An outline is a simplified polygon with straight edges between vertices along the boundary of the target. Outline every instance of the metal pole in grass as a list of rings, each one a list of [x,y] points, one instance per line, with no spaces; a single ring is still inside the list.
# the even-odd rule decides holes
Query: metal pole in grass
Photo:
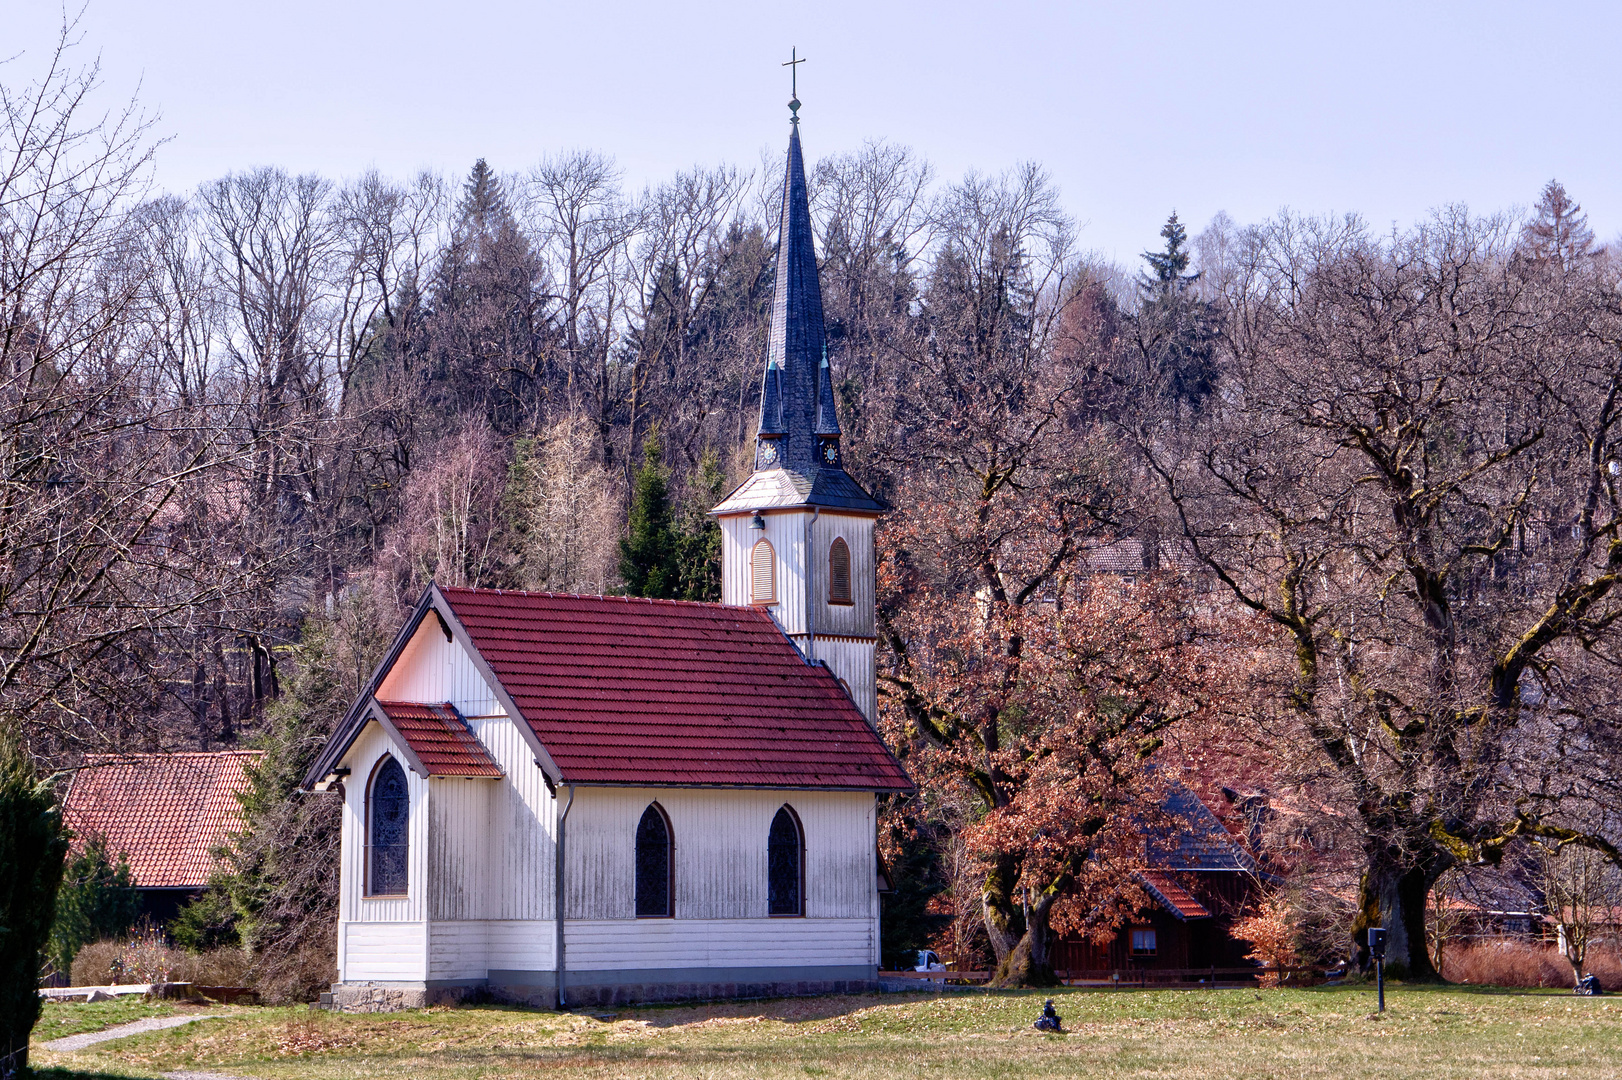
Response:
[[[1376,965],[1377,979],[1378,1011],[1383,1013],[1385,1009],[1384,980],[1383,965],[1387,931],[1383,928],[1369,928],[1367,932],[1369,949]]]

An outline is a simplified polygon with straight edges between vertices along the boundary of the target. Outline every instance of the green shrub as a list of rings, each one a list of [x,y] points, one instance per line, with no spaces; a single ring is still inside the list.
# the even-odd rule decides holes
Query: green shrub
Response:
[[[201,953],[222,948],[241,945],[236,923],[236,912],[229,895],[220,888],[211,888],[180,909],[176,917],[167,927],[169,935],[177,945],[193,953]]]
[[[20,1073],[25,1066],[29,1035],[41,1011],[38,989],[42,953],[50,932],[68,844],[54,795],[11,739],[0,738],[0,1077]]]
[[[72,971],[74,958],[80,948],[90,943],[127,934],[137,918],[139,903],[128,864],[121,853],[115,862],[101,836],[91,836],[79,855],[68,862],[57,897],[49,947],[50,957],[59,971]]]

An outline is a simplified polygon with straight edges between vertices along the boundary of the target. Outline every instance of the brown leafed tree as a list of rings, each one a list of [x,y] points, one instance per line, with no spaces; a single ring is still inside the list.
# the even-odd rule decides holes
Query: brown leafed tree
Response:
[[[1441,874],[1458,863],[1496,862],[1516,834],[1553,835],[1615,855],[1614,839],[1577,828],[1572,815],[1599,796],[1597,754],[1613,743],[1616,718],[1600,674],[1615,661],[1621,510],[1614,481],[1622,369],[1603,284],[1556,263],[1528,266],[1514,258],[1511,223],[1449,212],[1407,234],[1378,241],[1357,221],[1317,222],[1286,218],[1249,234],[1226,297],[1228,326],[1220,407],[1192,434],[1147,421],[1139,434],[1146,458],[1162,482],[1170,521],[1230,597],[1274,626],[1278,740],[1313,752],[1295,762],[1296,778],[1359,822],[1364,869],[1354,930],[1385,926],[1390,965],[1413,979],[1436,977],[1425,946],[1425,900]]]

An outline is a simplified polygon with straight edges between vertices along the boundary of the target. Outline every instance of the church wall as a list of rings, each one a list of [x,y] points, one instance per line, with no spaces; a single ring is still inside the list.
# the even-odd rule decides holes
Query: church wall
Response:
[[[409,800],[409,843],[407,896],[400,898],[374,899],[365,897],[365,860],[366,796],[373,770],[384,754],[393,752],[404,766],[407,760],[395,750],[381,726],[373,721],[359,734],[344,761],[352,771],[345,784],[344,807],[341,829],[341,861],[339,917],[339,967],[342,980],[423,978],[425,969],[425,902],[428,861],[428,781],[407,767],[405,771]]]
[[[501,713],[503,709],[491,687],[485,681],[460,641],[447,641],[437,619],[431,613],[423,621],[382,683],[376,696],[380,699],[426,703],[452,702],[465,716],[481,716]]]
[[[772,544],[777,560],[777,601],[770,609],[774,617],[788,634],[803,634],[805,606],[804,574],[805,516],[797,512],[762,512],[766,527],[763,533],[749,527],[750,515],[719,518],[723,536],[722,571],[722,603],[750,605],[752,601],[750,577],[750,556],[755,543],[763,536]]]
[[[870,637],[874,636],[875,569],[873,549],[873,518],[823,510],[812,525],[813,564],[811,573],[814,630],[819,634]],[[750,528],[750,515],[732,516],[720,519],[723,536],[722,602],[743,605],[751,604],[750,553],[762,534],[772,544],[777,557],[778,603],[771,608],[780,625],[804,645],[806,592],[805,535],[809,510],[763,512],[764,534]],[[836,536],[845,538],[852,560],[852,605],[827,604],[828,553]]]
[[[569,921],[566,925],[566,957],[571,985],[591,984],[593,973],[616,971],[649,972],[638,980],[656,981],[658,969],[674,969],[665,979],[678,982],[716,980],[711,969],[747,969],[874,966],[876,953],[875,925],[870,919],[766,919],[685,920],[671,919]]]
[[[852,639],[824,638],[820,632],[817,636],[815,656],[826,663],[835,676],[845,681],[853,698],[871,723],[876,721],[875,643],[869,639]]]
[[[819,635],[872,637],[875,633],[874,614],[875,595],[873,538],[874,518],[840,514],[823,509],[813,525],[813,544],[815,557],[812,597],[814,606],[814,630]],[[828,557],[835,537],[843,537],[849,549],[851,558],[852,605],[828,604]]]
[[[478,883],[489,899],[479,917],[500,920],[549,920],[553,918],[555,852],[553,833],[558,804],[545,785],[542,771],[536,764],[528,743],[505,714],[467,717],[470,726],[507,775],[492,797],[486,835],[478,841],[489,849],[484,881]]]

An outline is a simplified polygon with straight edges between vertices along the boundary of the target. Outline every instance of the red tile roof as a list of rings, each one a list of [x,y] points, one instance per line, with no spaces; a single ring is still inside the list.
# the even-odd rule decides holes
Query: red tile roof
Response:
[[[823,666],[808,666],[764,609],[645,599],[443,588],[441,594],[568,783],[907,790],[911,782],[833,675]]]
[[[501,777],[501,769],[452,705],[379,701],[379,705],[419,759],[430,776],[465,777]]]
[[[75,776],[64,804],[64,821],[76,834],[76,849],[92,835],[105,837],[110,853],[126,855],[135,883],[143,888],[202,887],[217,864],[211,851],[242,825],[241,806],[235,796],[248,785],[245,769],[258,761],[259,751],[155,754],[91,755]]]
[[[1174,874],[1164,871],[1146,870],[1138,872],[1137,877],[1151,895],[1172,914],[1181,920],[1210,918],[1212,913],[1179,883]]]

